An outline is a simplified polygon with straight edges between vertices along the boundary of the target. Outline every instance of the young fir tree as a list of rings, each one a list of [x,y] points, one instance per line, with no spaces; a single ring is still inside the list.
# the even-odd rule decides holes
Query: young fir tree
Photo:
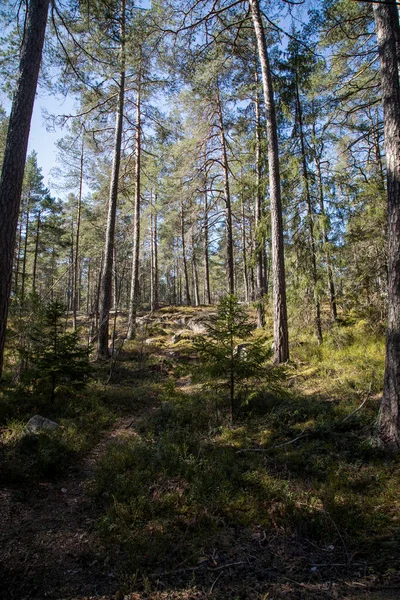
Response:
[[[250,321],[247,313],[244,307],[240,305],[237,297],[233,295],[228,295],[222,298],[217,308],[217,314],[211,318],[207,326],[207,335],[199,337],[196,342],[196,348],[202,360],[202,370],[204,374],[215,380],[222,380],[229,391],[231,417],[233,421],[238,408],[237,404],[238,397],[237,390],[240,385],[250,378],[260,373],[267,354],[260,340],[253,340],[249,343],[241,343],[250,336],[254,326]]]
[[[35,391],[47,394],[53,403],[57,394],[63,391],[70,393],[85,386],[91,369],[89,362],[89,351],[87,347],[80,347],[77,332],[64,332],[65,308],[60,302],[56,301],[43,305],[34,297],[32,306],[34,313],[32,321],[26,324],[24,343],[19,349],[24,367],[21,377],[22,383],[31,387]]]

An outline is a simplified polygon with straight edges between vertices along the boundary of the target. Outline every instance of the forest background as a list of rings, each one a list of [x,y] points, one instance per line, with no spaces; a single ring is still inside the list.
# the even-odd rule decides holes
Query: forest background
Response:
[[[315,2],[195,1],[165,0],[140,4],[127,0],[86,2],[31,0],[26,7],[8,0],[1,7],[0,71],[13,113],[0,110],[0,154],[5,157],[0,188],[2,224],[0,345],[5,347],[1,407],[6,485],[62,476],[69,461],[79,461],[120,417],[145,419],[140,439],[108,447],[93,481],[92,495],[105,509],[99,521],[102,534],[129,555],[129,565],[149,574],[160,556],[166,557],[182,522],[188,538],[173,560],[176,569],[189,547],[193,563],[215,543],[224,557],[221,528],[240,526],[240,538],[260,526],[341,549],[331,556],[349,574],[360,568],[351,558],[370,535],[362,586],[373,577],[369,563],[376,546],[389,549],[382,562],[396,573],[396,492],[400,485],[393,468],[399,446],[398,341],[400,315],[399,284],[399,151],[396,131],[400,129],[399,28],[397,4],[348,0]],[[40,88],[53,97],[66,98],[64,114],[45,114],[46,128],[64,133],[57,143],[57,165],[46,188],[37,152],[11,154],[12,136],[31,115],[20,98],[29,43],[38,39],[40,26],[45,45],[36,57]],[[63,432],[26,433],[26,420],[37,412],[63,423]],[[203,495],[215,478],[221,482],[214,502]],[[369,503],[356,491],[373,479]],[[36,86],[33,75],[26,76],[33,102]],[[16,586],[15,565],[6,577]],[[386,330],[386,376],[383,362]],[[269,497],[268,516],[262,515]]]

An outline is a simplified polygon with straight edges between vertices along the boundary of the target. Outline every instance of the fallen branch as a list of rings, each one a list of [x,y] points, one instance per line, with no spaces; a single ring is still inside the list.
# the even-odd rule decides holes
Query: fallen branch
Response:
[[[344,418],[341,422],[342,423],[343,423],[349,419],[354,415],[361,410],[368,400],[370,396],[372,387],[373,377],[372,375],[368,391],[366,396],[362,403],[352,412]]]
[[[246,452],[268,452],[271,450],[283,447],[291,444],[308,435],[308,431],[306,434],[306,428],[304,428],[298,436],[293,439],[283,443],[274,445],[268,448],[251,448],[238,450],[237,453],[238,454]]]

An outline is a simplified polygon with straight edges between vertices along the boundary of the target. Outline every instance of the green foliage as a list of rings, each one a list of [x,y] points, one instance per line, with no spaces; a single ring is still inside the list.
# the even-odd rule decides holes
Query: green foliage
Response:
[[[36,302],[36,313],[30,316],[29,322],[24,323],[26,329],[23,335],[19,351],[22,361],[21,381],[23,385],[30,387],[36,392],[48,394],[53,402],[57,393],[70,393],[76,390],[84,388],[91,370],[88,348],[80,345],[77,332],[64,332],[64,322],[65,309],[59,302],[55,301],[43,306]]]
[[[236,388],[252,377],[261,374],[262,366],[266,359],[267,353],[260,338],[254,339],[247,343],[240,343],[251,335],[254,326],[251,322],[245,308],[241,306],[236,296],[229,295],[222,298],[217,308],[217,314],[211,318],[206,325],[207,335],[198,337],[194,345],[200,356],[202,363],[201,369],[205,377],[209,377],[214,381],[224,381],[224,385],[229,387],[229,392],[232,420],[236,409]]]

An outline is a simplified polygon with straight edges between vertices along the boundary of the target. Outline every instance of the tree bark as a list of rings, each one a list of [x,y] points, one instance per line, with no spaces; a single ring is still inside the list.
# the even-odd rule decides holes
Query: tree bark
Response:
[[[204,303],[210,305],[211,303],[210,277],[209,266],[209,230],[208,213],[209,209],[208,204],[207,181],[207,176],[206,167],[204,167],[204,225],[204,244],[203,249],[204,271]]]
[[[330,304],[331,321],[336,322],[337,318],[337,311],[336,292],[333,275],[333,271],[330,253],[329,250],[329,242],[327,230],[326,219],[324,195],[321,165],[320,157],[315,153],[314,161],[316,169],[319,195],[319,209],[323,220],[322,231],[322,235],[325,251],[326,269],[327,273]]]
[[[18,80],[12,106],[7,135],[6,145],[0,182],[0,279],[2,283],[0,289],[0,378],[2,374],[7,320],[12,277],[12,268],[19,209],[27,151],[28,140],[42,53],[50,0],[30,0],[27,13],[24,41],[22,48]]]
[[[229,180],[229,169],[227,155],[225,133],[218,83],[217,84],[216,95],[218,117],[219,123],[223,173],[224,186],[225,208],[226,238],[227,285],[228,294],[234,294],[235,290],[234,275],[233,235],[232,218],[231,202]]]
[[[298,119],[300,143],[302,162],[303,179],[306,199],[308,223],[309,238],[311,261],[311,265],[315,311],[315,324],[318,343],[321,344],[323,340],[322,331],[321,315],[320,302],[318,290],[318,276],[316,256],[316,244],[314,232],[314,213],[311,199],[309,177],[304,136],[302,107],[300,99],[299,87],[296,73],[296,99]]]
[[[373,5],[380,62],[382,99],[384,114],[384,129],[387,171],[388,228],[388,322],[386,344],[386,359],[383,396],[380,409],[379,422],[379,437],[383,446],[394,451],[400,451],[400,413],[399,409],[400,393],[400,135],[400,92],[396,43],[399,38],[399,18],[396,4],[380,3]]]
[[[182,250],[182,254],[184,274],[185,287],[186,303],[189,307],[191,304],[191,299],[189,282],[187,260],[186,254],[185,231],[185,223],[184,216],[183,201],[181,197],[180,202],[180,212],[181,232]]]
[[[159,308],[159,284],[158,261],[158,226],[157,203],[157,193],[155,193],[155,205],[153,219],[153,261],[154,283],[154,308],[157,309]]]
[[[283,224],[280,182],[279,156],[276,115],[273,91],[272,78],[267,50],[266,40],[258,0],[249,0],[262,74],[262,80],[266,113],[268,150],[271,225],[272,247],[272,267],[274,322],[274,359],[276,363],[286,362],[289,358],[288,324],[287,319],[286,290],[284,255]]]
[[[118,92],[118,105],[116,115],[114,146],[114,150],[109,199],[104,256],[100,287],[100,301],[97,354],[98,358],[109,358],[109,312],[111,307],[112,289],[112,273],[116,215],[118,191],[118,184],[120,167],[124,104],[125,80],[125,0],[121,0],[121,9],[120,38],[121,71],[119,75]]]
[[[129,313],[127,339],[131,339],[135,337],[136,333],[136,318],[139,289],[139,259],[140,237],[140,218],[141,204],[140,200],[141,184],[141,91],[141,70],[139,66],[137,98],[136,131],[136,155],[135,178],[134,218],[133,236],[132,268]]]
[[[38,262],[39,248],[40,233],[41,219],[41,211],[39,210],[37,218],[36,226],[35,243],[35,247],[33,267],[32,282],[32,293],[35,294],[36,292],[37,264]]]
[[[23,308],[25,297],[26,272],[27,261],[28,245],[29,224],[30,212],[30,193],[27,198],[27,205],[25,225],[24,246],[24,251],[22,264],[21,281],[21,291],[20,296],[21,308]]]
[[[79,268],[79,250],[80,236],[81,214],[82,201],[83,183],[84,146],[84,135],[82,131],[82,133],[80,163],[79,190],[76,223],[76,238],[75,245],[74,268],[74,277],[73,300],[73,329],[75,332],[77,328],[78,294]]]
[[[256,263],[256,290],[257,312],[257,327],[262,328],[265,324],[265,320],[263,300],[264,283],[263,278],[263,255],[265,244],[265,239],[263,234],[259,240],[260,235],[259,228],[262,215],[261,173],[261,133],[260,110],[259,83],[259,78],[257,68],[255,69],[255,111],[256,155],[255,159],[256,173],[256,190],[255,215],[255,233]]]
[[[192,245],[192,268],[193,286],[193,290],[194,304],[197,308],[200,304],[199,283],[197,264],[196,251],[195,243],[194,228],[194,224],[192,224],[191,247]]]
[[[241,229],[242,245],[243,267],[243,278],[245,297],[245,301],[248,305],[249,301],[249,283],[247,261],[247,251],[246,236],[245,215],[245,211],[243,195],[242,193],[241,198]]]

